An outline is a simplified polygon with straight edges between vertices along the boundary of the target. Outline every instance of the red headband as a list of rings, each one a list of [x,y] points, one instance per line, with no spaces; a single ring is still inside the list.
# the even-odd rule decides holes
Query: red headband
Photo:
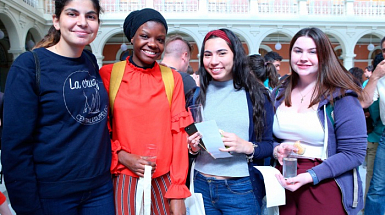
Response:
[[[232,45],[232,44],[230,40],[224,31],[220,30],[215,30],[208,32],[204,39],[204,44],[208,39],[209,37],[213,35],[214,36],[218,37],[224,40],[230,45]]]

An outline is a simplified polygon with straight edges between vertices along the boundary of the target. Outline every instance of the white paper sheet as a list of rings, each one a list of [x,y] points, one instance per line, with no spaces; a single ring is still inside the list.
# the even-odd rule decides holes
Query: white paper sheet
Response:
[[[275,175],[280,173],[276,168],[269,166],[253,166],[256,168],[261,172],[264,178],[265,187],[266,193],[266,203],[267,207],[277,206],[286,204],[285,197],[285,190],[281,185]]]
[[[223,148],[225,147],[222,140],[221,136],[219,132],[219,129],[215,121],[216,120],[208,120],[210,121],[205,121],[200,123],[196,123],[195,125],[197,129],[202,136],[202,140],[208,152],[215,158],[221,158],[232,157],[231,153],[219,151],[219,148]]]

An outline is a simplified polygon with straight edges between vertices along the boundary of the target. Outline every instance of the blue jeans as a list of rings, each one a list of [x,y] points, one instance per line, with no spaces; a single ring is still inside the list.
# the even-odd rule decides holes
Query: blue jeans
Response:
[[[260,214],[260,209],[254,194],[253,191],[250,179],[249,177],[245,177],[227,180],[219,180],[212,177],[206,177],[201,174],[195,170],[194,179],[194,193],[202,193],[205,209],[206,215],[253,215]]]
[[[113,188],[112,181],[110,181],[102,186],[94,190],[89,191],[85,192],[81,192],[70,195],[64,197],[51,199],[41,199],[41,203],[45,215],[94,215],[98,214],[105,215],[115,215]]]
[[[365,211],[365,215],[375,215],[373,214],[383,215],[385,212],[385,130],[384,130],[378,145],[374,163],[373,171],[373,175],[371,180],[370,185],[366,199]]]

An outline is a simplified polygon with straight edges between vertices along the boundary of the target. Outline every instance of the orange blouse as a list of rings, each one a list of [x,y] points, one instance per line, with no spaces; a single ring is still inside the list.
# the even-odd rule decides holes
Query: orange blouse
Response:
[[[135,177],[139,177],[118,161],[118,153],[121,149],[131,154],[144,155],[146,148],[146,144],[157,144],[157,167],[155,172],[152,177],[155,178],[170,172],[171,180],[171,184],[165,196],[167,198],[185,198],[191,195],[185,183],[188,170],[188,159],[187,138],[183,128],[192,123],[192,120],[189,114],[185,109],[185,103],[182,78],[177,72],[173,70],[174,84],[175,85],[172,98],[172,104],[170,108],[159,66],[156,62],[153,68],[144,69],[134,66],[127,58],[124,75],[114,103],[114,114],[112,128],[112,159],[111,170],[112,174],[125,174]],[[109,90],[110,78],[113,64],[104,66],[99,71],[107,91]]]

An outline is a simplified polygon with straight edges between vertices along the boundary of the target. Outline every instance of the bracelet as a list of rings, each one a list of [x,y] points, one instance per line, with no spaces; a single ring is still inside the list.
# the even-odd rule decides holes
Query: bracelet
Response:
[[[188,145],[188,150],[191,155],[196,155],[201,151],[199,150],[195,152],[194,152],[189,144]]]
[[[246,154],[246,157],[248,162],[252,162],[253,160],[254,155],[255,151],[255,147],[256,148],[259,146],[257,145],[253,143],[252,142],[253,148],[253,152],[250,154]]]
[[[278,153],[277,152],[278,149],[277,149],[277,146],[273,149],[273,157],[274,157],[274,159],[277,159],[278,160]],[[277,149],[277,150],[276,149]]]

